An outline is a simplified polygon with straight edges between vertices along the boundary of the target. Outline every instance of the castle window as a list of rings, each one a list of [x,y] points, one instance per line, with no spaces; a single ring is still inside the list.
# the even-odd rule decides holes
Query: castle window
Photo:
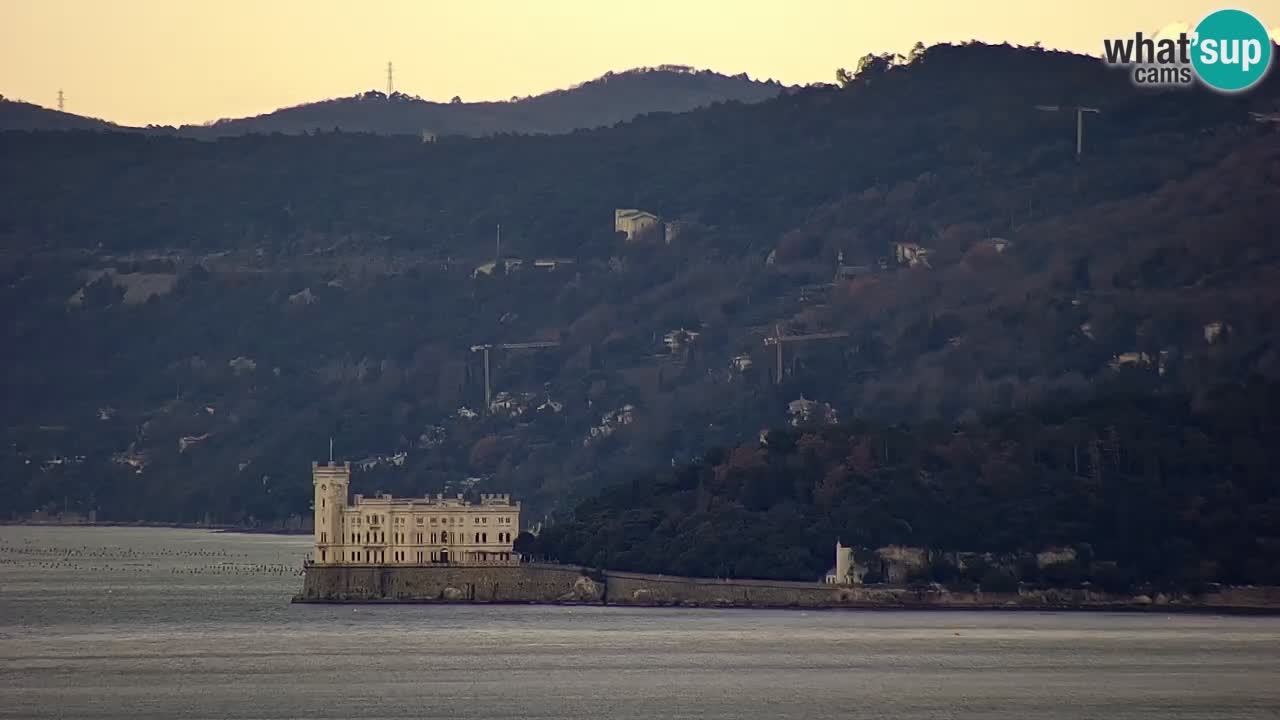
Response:
[[[321,543],[327,543],[327,534],[321,531],[320,538]]]
[[[420,516],[419,515],[416,519],[416,525],[421,526],[424,524],[424,518]]]

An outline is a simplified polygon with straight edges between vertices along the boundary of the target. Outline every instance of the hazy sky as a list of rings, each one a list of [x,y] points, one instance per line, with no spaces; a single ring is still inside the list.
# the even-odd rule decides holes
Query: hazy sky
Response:
[[[279,107],[385,87],[386,62],[395,62],[396,89],[437,101],[505,99],[569,86],[613,70],[666,63],[685,64],[793,84],[832,80],[835,67],[855,65],[857,56],[870,51],[904,51],[916,41],[1007,41],[1100,54],[1102,38],[1156,30],[1177,20],[1192,23],[1224,4],[1190,0],[717,0],[364,0],[0,0],[0,95],[53,107],[59,88],[66,93],[66,110],[131,125],[192,123],[263,113]],[[1280,0],[1231,0],[1225,5],[1251,11],[1270,27],[1280,26]]]

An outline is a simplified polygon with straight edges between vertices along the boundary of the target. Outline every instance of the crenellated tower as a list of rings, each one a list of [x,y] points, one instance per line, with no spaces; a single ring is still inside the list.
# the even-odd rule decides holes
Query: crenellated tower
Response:
[[[336,547],[341,545],[342,513],[347,504],[350,475],[350,462],[336,463],[330,460],[328,465],[312,462],[312,469],[314,492],[314,519],[315,549],[312,560],[315,564],[336,564],[340,561]]]

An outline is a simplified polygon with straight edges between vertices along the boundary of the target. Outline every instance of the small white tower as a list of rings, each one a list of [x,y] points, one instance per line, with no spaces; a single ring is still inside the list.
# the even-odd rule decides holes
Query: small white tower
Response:
[[[350,462],[336,463],[331,459],[326,466],[313,461],[312,466],[314,493],[314,519],[315,549],[312,560],[315,564],[337,564],[342,560],[337,555],[337,546],[341,546],[341,514],[347,503],[350,474]]]
[[[852,548],[844,548],[838,540],[836,546],[836,559],[835,574],[840,584],[848,584],[850,581],[850,574],[852,563],[852,558],[853,552]]]
[[[828,573],[824,579],[827,584],[841,585],[850,585],[861,584],[861,575],[854,563],[853,548],[843,546],[838,540],[835,547],[836,553],[836,560],[835,565]]]

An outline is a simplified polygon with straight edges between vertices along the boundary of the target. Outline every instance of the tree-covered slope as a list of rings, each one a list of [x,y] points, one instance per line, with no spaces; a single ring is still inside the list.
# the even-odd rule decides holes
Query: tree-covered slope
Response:
[[[578,129],[609,126],[651,112],[683,112],[721,102],[758,102],[775,97],[785,89],[777,82],[752,80],[744,75],[730,77],[712,71],[676,66],[663,66],[609,74],[568,89],[502,102],[433,102],[395,92],[390,96],[374,90],[349,98],[341,98],[287,108],[256,117],[221,120],[204,126],[182,126],[178,134],[201,138],[223,137],[252,133],[300,133],[340,129],[347,132],[365,132],[388,135],[482,136],[506,133],[566,133]]]
[[[1280,585],[1280,453],[1271,439],[1280,428],[1280,385],[1256,381],[1217,388],[1194,400],[1180,394],[1154,398],[1111,387],[1088,403],[1049,404],[960,424],[887,425],[865,422],[774,431],[763,442],[710,451],[696,463],[636,476],[580,503],[568,518],[545,529],[527,549],[535,555],[592,566],[693,576],[813,580],[828,568],[833,540],[860,547],[902,545],[992,554],[1034,554],[1051,547],[1077,548],[1082,580],[1103,567],[1111,576],[1184,587],[1206,582]]]
[[[26,130],[31,131],[84,130],[121,131],[126,129],[106,121],[45,108],[31,103],[7,99],[0,95],[0,131]]]
[[[420,140],[347,133],[224,138],[211,142],[131,134],[0,133],[0,304],[11,318],[3,345],[1,509],[96,508],[106,517],[261,522],[307,511],[309,466],[335,437],[340,456],[361,461],[356,487],[410,493],[473,487],[516,492],[536,514],[593,491],[615,475],[688,459],[787,421],[788,404],[801,397],[829,404],[839,417],[953,421],[1022,408],[1059,395],[1081,396],[1125,370],[1128,383],[1151,394],[1200,392],[1220,382],[1275,375],[1276,174],[1280,134],[1251,117],[1278,102],[1277,75],[1246,96],[1140,91],[1093,59],[1025,48],[936,46],[912,64],[834,88],[811,88],[754,105],[728,104],[558,136]],[[688,222],[674,243],[626,243],[613,233],[613,210],[630,206]],[[493,352],[493,391],[507,393],[486,417],[478,343],[557,341],[555,348]],[[786,333],[845,333],[827,340],[786,346],[781,384],[765,337],[779,327]],[[1035,108],[1038,104],[1099,106],[1077,160],[1072,117]],[[509,269],[486,274],[499,222]],[[928,248],[927,263],[899,262],[903,243]]]

